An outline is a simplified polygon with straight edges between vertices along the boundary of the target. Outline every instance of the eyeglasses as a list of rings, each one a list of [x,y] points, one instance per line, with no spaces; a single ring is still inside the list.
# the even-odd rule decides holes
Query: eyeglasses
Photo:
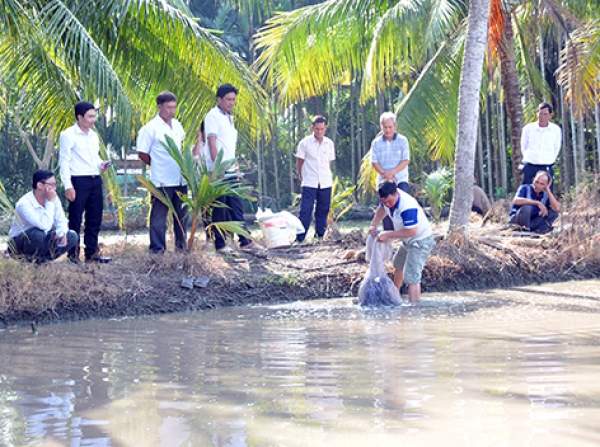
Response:
[[[53,182],[42,182],[42,184],[47,185],[53,188],[56,188],[57,187],[57,183]]]

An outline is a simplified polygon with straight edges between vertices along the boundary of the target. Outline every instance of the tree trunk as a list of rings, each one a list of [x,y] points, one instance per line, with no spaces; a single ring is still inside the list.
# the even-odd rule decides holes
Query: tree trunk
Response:
[[[512,27],[512,17],[510,13],[505,14],[507,22],[504,35],[505,38],[504,43],[500,48],[501,64],[501,79],[505,94],[506,108],[507,115],[510,122],[510,139],[512,151],[512,172],[513,186],[516,188],[521,182],[521,172],[519,168],[522,162],[522,154],[520,145],[521,133],[524,121],[519,84],[519,79],[516,67],[515,42]]]
[[[278,149],[277,128],[278,130],[276,115],[277,117],[277,113],[275,101],[273,100],[271,105],[274,117],[273,122],[273,126],[271,138],[271,149],[272,153],[273,169],[275,189],[275,195],[278,207],[281,199],[279,179],[278,172]]]
[[[258,195],[259,193],[258,203],[261,208],[263,207],[263,196],[265,193],[263,189],[263,183],[262,179],[263,175],[263,164],[260,143],[260,138],[257,132],[256,140],[257,162],[257,173]]]
[[[479,96],[481,87],[483,62],[487,41],[488,25],[490,4],[490,0],[471,0],[469,9],[468,24],[461,74],[458,103],[458,122],[455,158],[454,194],[451,206],[449,226],[450,230],[460,229],[465,233],[469,220],[473,197],[473,189],[474,157],[476,148],[478,115],[479,111]]]
[[[596,136],[596,145],[597,145],[596,149],[597,155],[596,155],[598,167],[597,165],[597,173],[600,173],[600,105],[597,99],[596,98],[595,105],[595,114]]]
[[[483,186],[485,185],[484,180],[485,179],[484,172],[483,151],[483,147],[482,128],[481,115],[479,116],[478,131],[478,135],[477,156],[479,172],[479,176],[478,183]]]
[[[567,148],[568,148],[568,137],[567,126],[568,118],[565,109],[564,94],[563,87],[559,85],[558,93],[559,91],[560,110],[562,129],[562,148],[561,152],[562,170],[563,175],[562,178],[562,191],[568,191],[572,184],[571,170],[569,168],[569,160]]]
[[[579,168],[577,148],[578,147],[577,138],[576,120],[574,111],[574,107],[571,102],[569,110],[570,112],[572,144],[571,143],[572,149],[573,165],[574,181],[576,188],[579,184]]]
[[[356,184],[356,168],[355,164],[356,158],[356,147],[355,116],[355,87],[354,83],[351,84],[350,99],[350,107],[351,105],[350,119],[351,151],[351,172],[352,184]]]
[[[485,114],[486,122],[485,120],[486,132],[486,143],[487,173],[488,196],[494,197],[493,171],[492,154],[492,145],[491,126],[490,113],[491,108],[490,103],[491,101],[489,93],[487,97],[485,109]]]
[[[500,100],[498,101],[499,113],[499,137],[500,143],[499,147],[500,159],[499,161],[501,170],[501,188],[506,195],[508,193],[507,178],[507,161],[506,156],[507,152],[506,147],[505,122],[505,118],[503,102]]]

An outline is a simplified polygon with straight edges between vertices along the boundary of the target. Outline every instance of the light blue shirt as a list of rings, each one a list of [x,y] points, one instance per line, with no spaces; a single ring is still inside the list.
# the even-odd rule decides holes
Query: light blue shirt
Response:
[[[407,138],[395,132],[393,140],[389,141],[382,135],[374,139],[371,146],[371,163],[377,163],[386,171],[393,169],[404,160],[410,160],[410,155],[409,146]],[[396,184],[403,182],[408,182],[408,166],[394,175]],[[377,179],[377,184],[384,180],[379,173]]]

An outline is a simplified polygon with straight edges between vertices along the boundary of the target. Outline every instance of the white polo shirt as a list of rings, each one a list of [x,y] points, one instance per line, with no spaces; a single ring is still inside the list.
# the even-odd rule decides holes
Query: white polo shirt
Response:
[[[165,135],[171,136],[180,151],[185,134],[182,126],[176,119],[172,119],[171,127],[158,115],[140,129],[137,141],[136,151],[150,155],[151,159],[150,171],[150,178],[153,184],[160,187],[170,187],[187,185],[181,174],[179,167],[175,161],[163,146],[162,143],[166,143]]]
[[[83,132],[77,123],[61,133],[59,141],[59,153],[60,175],[65,189],[73,188],[71,180],[71,176],[82,176],[99,175],[102,161],[99,155],[100,148],[98,135],[94,130],[90,129],[87,134]]]
[[[233,115],[223,112],[218,105],[208,112],[204,120],[205,128],[205,133],[207,141],[211,136],[216,137],[217,149],[218,152],[223,151],[223,161],[236,159],[236,148],[238,133],[235,127]],[[233,172],[237,169],[233,165],[227,172]]]
[[[395,207],[392,209],[383,206],[387,214],[392,220],[395,231],[412,228],[416,226],[418,230],[415,236],[408,238],[403,238],[403,242],[409,245],[413,243],[426,238],[433,234],[430,224],[423,210],[416,200],[410,195],[399,189],[398,188],[399,199]]]
[[[313,134],[304,138],[299,144],[296,155],[297,158],[304,160],[301,173],[302,177],[302,181],[301,186],[315,188],[328,188],[332,186],[332,174],[330,166],[330,162],[335,160],[335,151],[333,141],[327,137],[323,137],[323,140],[320,144]]]
[[[562,141],[562,132],[560,127],[553,123],[548,123],[548,127],[540,127],[538,122],[534,122],[526,125],[523,129],[521,140],[521,146],[523,157],[523,163],[528,163],[538,165],[551,165],[555,163],[561,147]]]
[[[52,201],[46,200],[44,206],[40,205],[32,191],[30,191],[18,200],[15,208],[16,214],[9,232],[9,237],[13,238],[32,228],[37,228],[47,233],[55,226],[56,236],[63,237],[68,230],[68,223],[59,198],[57,197]]]

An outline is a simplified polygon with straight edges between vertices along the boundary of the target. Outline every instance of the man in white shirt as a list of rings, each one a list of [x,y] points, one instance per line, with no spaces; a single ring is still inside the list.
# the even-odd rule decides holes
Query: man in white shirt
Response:
[[[181,124],[174,118],[177,108],[177,99],[173,93],[166,91],[158,95],[156,101],[158,109],[158,115],[140,129],[136,148],[140,159],[151,167],[150,179],[154,185],[162,190],[163,194],[169,198],[176,212],[176,216],[173,217],[173,226],[176,247],[183,250],[187,247],[186,238],[187,214],[187,208],[181,200],[179,194],[187,195],[188,190],[187,185],[176,162],[164,147],[162,143],[166,144],[166,135],[170,136],[176,144],[179,150],[181,149],[185,133]],[[156,254],[164,252],[166,248],[166,222],[169,211],[168,207],[153,195],[150,219],[150,251]]]
[[[538,108],[538,121],[526,125],[523,129],[521,139],[521,148],[523,156],[523,169],[522,184],[525,185],[531,184],[538,171],[546,171],[553,180],[553,167],[561,148],[562,138],[562,132],[560,127],[550,121],[553,115],[553,109],[551,105],[543,101]]]
[[[209,111],[204,120],[206,138],[210,159],[208,164],[214,164],[218,154],[223,152],[222,161],[236,160],[236,148],[238,132],[235,127],[232,112],[235,105],[238,89],[230,84],[224,84],[218,87],[216,95],[217,105]],[[222,196],[217,200],[227,207],[213,207],[211,216],[212,222],[225,222],[229,221],[244,222],[242,198],[236,196]],[[214,231],[215,249],[221,254],[232,254],[234,250],[226,245],[226,239],[227,235],[218,231]],[[251,251],[264,249],[259,245],[240,233],[238,236],[241,249]],[[236,183],[243,177],[237,161],[226,171],[226,178]]]
[[[38,263],[43,263],[57,258],[75,246],[79,240],[78,234],[68,228],[68,222],[56,193],[56,180],[53,173],[47,170],[38,170],[33,175],[33,190],[19,199],[16,206],[16,216],[10,229],[9,236],[8,250],[13,254],[26,256],[31,260]]]
[[[314,208],[315,226],[315,239],[322,239],[327,228],[327,217],[331,207],[332,179],[331,163],[335,158],[335,148],[332,140],[324,136],[327,129],[327,118],[317,114],[313,119],[311,129],[313,133],[300,141],[296,154],[298,174],[301,182],[301,201],[299,218],[306,231],[297,235],[297,241],[301,243],[305,240],[307,230],[310,226]]]
[[[411,196],[398,188],[394,180],[385,180],[378,186],[378,193],[380,200],[380,205],[376,212],[369,228],[370,235],[376,235],[378,241],[383,242],[393,239],[401,239],[402,243],[393,258],[394,274],[394,283],[399,289],[405,281],[408,285],[408,297],[410,302],[416,302],[420,299],[422,270],[430,253],[436,244],[432,231],[431,226],[418,202]],[[393,230],[377,232],[377,226],[386,216],[390,217],[393,223]]]
[[[98,135],[93,129],[96,119],[96,110],[94,105],[88,102],[78,102],[74,107],[76,123],[61,133],[59,143],[60,176],[65,188],[65,195],[69,202],[69,228],[79,234],[81,229],[82,217],[85,211],[84,250],[86,262],[94,262],[105,263],[110,262],[111,258],[99,256],[98,237],[102,221],[103,205],[104,200],[100,172],[106,171],[110,165],[110,161],[104,161],[99,157],[100,148]],[[78,244],[69,251],[69,259],[76,264],[80,264],[79,253],[80,248]]]

